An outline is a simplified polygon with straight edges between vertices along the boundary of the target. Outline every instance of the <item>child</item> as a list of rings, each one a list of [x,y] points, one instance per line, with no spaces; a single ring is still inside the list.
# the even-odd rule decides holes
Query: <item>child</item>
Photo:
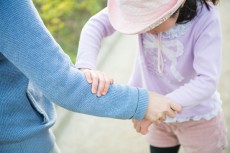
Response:
[[[176,118],[157,118],[162,122],[156,125],[152,124],[148,130],[147,139],[151,146],[151,153],[177,153],[181,144],[186,153],[221,153],[227,145],[226,130],[223,114],[221,108],[221,100],[217,88],[220,75],[221,65],[221,33],[219,16],[216,8],[217,0],[147,0],[143,2],[142,0],[108,0],[108,6],[89,20],[82,31],[77,61],[77,67],[82,68],[95,69],[96,58],[100,49],[101,41],[104,37],[111,35],[115,30],[125,34],[138,34],[139,38],[139,51],[130,81],[130,85],[138,87],[142,87],[159,93],[179,104],[183,107],[182,113],[178,114]],[[141,121],[134,121],[134,126],[138,132],[145,133],[150,123],[147,121],[143,120]],[[99,83],[103,81],[103,79],[99,79]]]
[[[164,106],[169,106],[162,109],[162,113],[169,111],[175,110],[172,117],[176,116],[175,112],[181,110],[181,107],[164,100],[164,96],[141,89],[118,85],[113,85],[107,95],[103,97],[98,97],[89,92],[91,86],[86,82],[83,74],[77,70],[68,57],[53,38],[44,25],[36,9],[33,4],[32,0],[1,0],[0,3],[0,94],[0,153],[60,153],[55,143],[55,138],[51,128],[54,124],[56,119],[56,114],[52,101],[58,105],[71,111],[97,116],[124,119],[129,119],[133,118],[137,119],[146,118],[152,119],[153,114],[158,114],[159,110],[154,110],[164,103]],[[161,103],[156,102],[161,100]]]

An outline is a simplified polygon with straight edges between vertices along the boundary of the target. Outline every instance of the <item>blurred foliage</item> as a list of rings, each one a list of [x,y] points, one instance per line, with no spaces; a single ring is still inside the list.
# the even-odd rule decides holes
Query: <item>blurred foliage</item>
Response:
[[[77,53],[77,47],[80,35],[81,30],[84,25],[91,16],[99,11],[104,8],[106,4],[106,0],[33,0],[34,3],[37,9],[45,24],[51,33],[64,50],[71,58],[72,61],[75,62],[75,58]]]

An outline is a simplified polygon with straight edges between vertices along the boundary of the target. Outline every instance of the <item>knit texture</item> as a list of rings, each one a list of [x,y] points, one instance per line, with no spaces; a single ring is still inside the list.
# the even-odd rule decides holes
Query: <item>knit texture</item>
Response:
[[[91,93],[91,85],[87,83],[83,74],[74,67],[69,58],[55,41],[45,27],[36,10],[31,0],[2,0],[0,3],[0,132],[0,152],[3,153],[47,153],[52,147],[54,138],[48,129],[55,123],[55,113],[52,102],[69,110],[86,114],[105,117],[124,119],[142,119],[146,111],[148,102],[148,95],[146,90],[115,84],[111,86],[106,96],[98,97]]]

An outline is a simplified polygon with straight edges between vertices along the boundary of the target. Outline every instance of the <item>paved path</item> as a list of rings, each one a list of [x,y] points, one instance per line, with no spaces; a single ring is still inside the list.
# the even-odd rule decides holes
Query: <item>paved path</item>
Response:
[[[143,137],[135,132],[130,121],[124,121],[113,119],[101,118],[69,112],[58,107],[57,109],[58,115],[57,123],[54,128],[54,130],[57,140],[57,142],[63,153],[148,153],[148,146]],[[100,69],[108,73],[119,83],[126,83],[131,72],[133,62],[137,49],[136,37],[132,36],[125,36],[115,35],[115,36],[106,41],[104,47],[101,52],[98,65]],[[224,46],[223,51],[223,65],[222,76],[219,88],[224,102],[224,111],[228,126],[230,128],[230,74],[230,43],[226,42],[230,39],[230,15],[229,11],[230,7],[230,0],[222,0],[220,7],[221,18],[222,18]],[[230,147],[224,152],[226,153],[230,153]],[[229,136],[229,141],[230,139],[230,133]]]

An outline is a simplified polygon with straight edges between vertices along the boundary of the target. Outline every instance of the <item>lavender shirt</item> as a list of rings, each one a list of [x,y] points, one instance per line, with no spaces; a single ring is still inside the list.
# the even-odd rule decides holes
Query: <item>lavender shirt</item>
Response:
[[[158,35],[144,33],[139,35],[139,50],[130,80],[130,85],[145,88],[151,91],[155,91],[163,95],[165,95],[175,102],[183,106],[183,112],[177,115],[176,119],[168,119],[167,122],[173,122],[177,121],[181,122],[191,120],[210,119],[217,115],[220,109],[221,103],[220,97],[217,91],[218,83],[220,77],[221,61],[221,52],[222,48],[221,43],[221,28],[219,16],[216,7],[210,4],[210,11],[204,6],[199,5],[197,16],[191,21],[185,24],[177,24],[166,32],[162,33],[160,43]],[[76,66],[79,68],[87,68],[96,69],[96,60],[101,46],[101,42],[103,38],[108,36],[115,32],[109,20],[107,12],[107,7],[94,16],[87,22],[82,31],[79,46]],[[163,73],[160,75],[158,68],[159,63],[158,42],[159,42],[162,56],[161,63]]]

